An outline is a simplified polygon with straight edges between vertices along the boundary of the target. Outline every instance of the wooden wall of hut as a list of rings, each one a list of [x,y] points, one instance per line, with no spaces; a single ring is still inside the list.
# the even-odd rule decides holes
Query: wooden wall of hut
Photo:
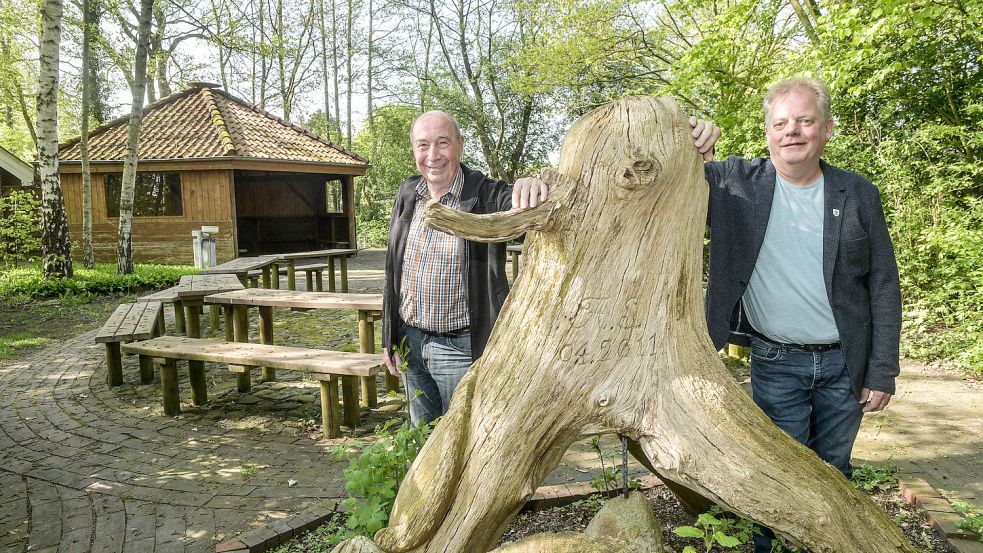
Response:
[[[219,232],[215,235],[218,263],[228,261],[236,257],[235,245],[234,210],[232,203],[231,170],[210,170],[206,171],[181,171],[181,188],[183,212],[180,216],[133,217],[133,260],[138,263],[156,263],[193,264],[192,232],[204,225],[218,226]],[[103,173],[93,173],[92,181],[93,246],[97,262],[115,262],[118,231],[118,217],[108,217]],[[70,232],[73,243],[73,257],[81,260],[82,206],[81,173],[63,173],[61,177]]]
[[[234,178],[236,220],[238,244],[241,256],[313,250],[336,247],[349,247],[352,243],[350,229],[354,215],[349,215],[350,189],[334,175],[248,171],[236,171]],[[331,201],[329,187],[336,188],[337,201]]]

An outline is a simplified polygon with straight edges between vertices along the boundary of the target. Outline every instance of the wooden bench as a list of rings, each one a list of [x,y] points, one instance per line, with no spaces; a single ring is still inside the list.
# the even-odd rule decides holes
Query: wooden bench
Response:
[[[150,302],[169,303],[173,305],[175,320],[175,332],[182,334],[186,333],[185,324],[185,316],[183,304],[177,293],[178,286],[174,286],[136,299],[137,302]]]
[[[325,262],[310,262],[312,263],[295,264],[295,271],[304,271],[306,279],[306,291],[323,291],[323,271],[333,269],[333,264]],[[250,271],[247,277],[248,287],[253,288],[257,288],[259,283],[259,278],[263,275],[258,271]],[[288,267],[282,266],[278,268],[278,274],[288,275]]]
[[[123,384],[120,342],[151,339],[163,333],[164,324],[162,304],[160,302],[147,301],[119,305],[95,336],[95,343],[105,343],[106,349],[109,387]],[[153,382],[153,370],[152,359],[140,358],[141,383],[147,384]]]
[[[180,407],[176,367],[176,360],[227,363],[232,372],[248,371],[252,367],[260,366],[305,372],[319,382],[323,430],[326,437],[334,438],[340,435],[339,397],[338,378],[342,381],[344,422],[355,427],[359,420],[358,377],[371,377],[384,370],[380,355],[353,353],[240,342],[228,342],[164,336],[149,340],[127,344],[122,348],[124,352],[138,354],[142,358],[162,358],[161,378],[164,412],[168,415],[180,414]]]

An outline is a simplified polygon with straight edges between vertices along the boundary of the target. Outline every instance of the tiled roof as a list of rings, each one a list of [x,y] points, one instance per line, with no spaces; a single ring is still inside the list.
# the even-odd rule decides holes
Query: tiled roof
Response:
[[[368,161],[311,133],[244,102],[210,85],[194,84],[190,88],[162,99],[144,108],[138,156],[140,160],[186,160],[229,157],[365,166]],[[125,154],[129,116],[124,116],[90,131],[89,154],[92,161],[123,161]],[[60,145],[59,161],[80,161],[79,137]]]

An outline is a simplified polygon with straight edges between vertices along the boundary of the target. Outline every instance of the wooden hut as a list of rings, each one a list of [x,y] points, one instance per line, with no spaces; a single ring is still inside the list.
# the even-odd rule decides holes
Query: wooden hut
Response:
[[[205,225],[217,227],[217,262],[224,262],[239,256],[355,246],[354,177],[366,174],[368,161],[228,94],[211,84],[193,82],[191,87],[145,107],[140,138],[132,231],[135,262],[193,263],[192,232]],[[93,247],[98,262],[114,262],[117,242],[120,185],[126,145],[128,116],[95,128],[89,139],[92,180]],[[60,145],[59,165],[71,235],[78,248],[82,219],[81,159],[78,138]]]

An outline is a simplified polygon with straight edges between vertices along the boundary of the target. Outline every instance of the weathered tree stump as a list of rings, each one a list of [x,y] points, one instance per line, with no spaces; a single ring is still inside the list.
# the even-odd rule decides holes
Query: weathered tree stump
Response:
[[[723,367],[706,331],[701,284],[702,243],[708,195],[701,159],[693,147],[686,118],[672,100],[637,96],[604,106],[580,118],[565,138],[558,173],[549,174],[551,200],[536,209],[477,217],[432,204],[426,209],[432,226],[473,240],[500,241],[528,231],[522,273],[500,316],[485,353],[461,382],[449,411],[430,438],[400,488],[389,526],[376,534],[375,543],[386,552],[483,552],[492,548],[508,522],[575,441],[592,432],[615,431],[637,440],[660,476],[764,524],[816,552],[915,552],[887,516],[837,472],[770,422]]]

